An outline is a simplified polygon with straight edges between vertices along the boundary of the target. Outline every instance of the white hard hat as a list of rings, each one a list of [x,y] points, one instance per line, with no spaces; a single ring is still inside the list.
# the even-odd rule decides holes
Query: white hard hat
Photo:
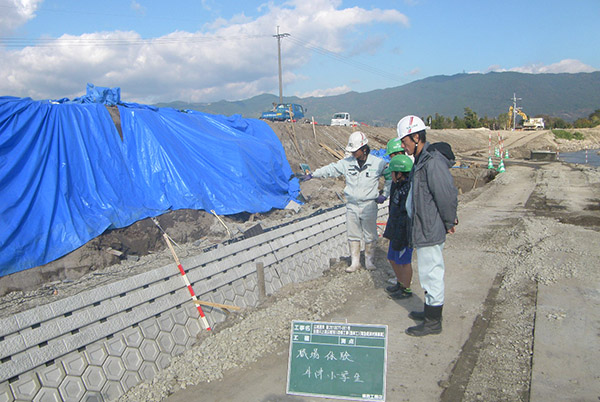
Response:
[[[409,115],[404,117],[398,122],[397,129],[397,133],[399,138],[401,139],[406,136],[426,129],[424,122],[418,117],[413,115]]]
[[[349,138],[348,144],[345,151],[352,152],[350,153],[355,152],[362,147],[368,143],[368,140],[365,134],[359,131],[356,131],[351,134]]]

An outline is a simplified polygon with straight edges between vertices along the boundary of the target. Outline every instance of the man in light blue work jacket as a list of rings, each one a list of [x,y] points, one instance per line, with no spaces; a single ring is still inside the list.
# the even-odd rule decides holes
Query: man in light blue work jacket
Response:
[[[361,267],[360,261],[361,239],[365,244],[365,267],[370,270],[375,270],[374,257],[377,238],[377,221],[378,203],[383,203],[389,195],[391,181],[387,180],[383,189],[383,194],[379,194],[379,179],[383,176],[387,163],[382,159],[370,154],[367,137],[364,133],[357,131],[350,135],[346,151],[352,155],[318,169],[310,175],[305,176],[303,180],[307,180],[313,177],[320,178],[337,177],[343,175],[346,181],[344,192],[346,198],[347,218],[347,232],[351,256],[351,265],[345,270],[352,273]]]

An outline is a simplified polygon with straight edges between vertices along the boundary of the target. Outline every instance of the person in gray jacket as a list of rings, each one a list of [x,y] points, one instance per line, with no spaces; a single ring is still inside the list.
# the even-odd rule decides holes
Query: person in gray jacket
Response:
[[[415,157],[414,165],[410,174],[411,188],[406,203],[409,220],[409,240],[412,247],[416,250],[420,283],[425,292],[424,312],[410,312],[410,318],[421,323],[406,330],[407,335],[420,336],[442,333],[442,312],[444,301],[444,279],[445,267],[443,257],[443,250],[447,234],[455,233],[455,227],[458,223],[457,216],[458,193],[449,170],[453,163],[439,149],[426,142],[426,127],[422,120],[416,116],[409,115],[401,119],[397,126],[398,135],[407,154]]]
[[[386,180],[383,190],[383,194],[379,194],[379,180],[383,176],[387,163],[382,159],[370,154],[367,137],[364,133],[357,131],[350,135],[346,151],[351,155],[343,159],[320,168],[302,178],[303,182],[312,178],[323,178],[344,176],[346,181],[344,192],[346,199],[347,232],[351,257],[351,264],[345,271],[353,272],[360,268],[360,253],[361,239],[365,244],[365,265],[368,270],[375,270],[374,256],[377,237],[377,222],[378,204],[383,203],[388,197],[391,184],[391,178]]]

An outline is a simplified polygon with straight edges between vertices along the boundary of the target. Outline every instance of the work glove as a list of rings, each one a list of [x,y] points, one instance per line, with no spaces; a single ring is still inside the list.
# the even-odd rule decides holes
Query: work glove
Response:
[[[303,182],[310,180],[313,177],[312,174],[308,174],[303,176],[299,179]]]
[[[388,198],[382,195],[380,195],[375,199],[376,203],[381,204]]]

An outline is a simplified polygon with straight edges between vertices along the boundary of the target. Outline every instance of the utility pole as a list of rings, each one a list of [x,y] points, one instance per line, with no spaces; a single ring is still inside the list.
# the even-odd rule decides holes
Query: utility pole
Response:
[[[284,37],[290,36],[290,34],[288,33],[284,33],[280,34],[279,31],[279,26],[277,26],[277,34],[273,35],[276,39],[277,37],[278,49],[278,56],[279,78],[279,103],[281,104],[283,103],[282,94],[282,74],[281,53],[281,39]]]
[[[520,110],[521,109],[517,109],[517,100],[522,100],[522,98],[516,98],[516,94],[514,92],[513,94],[513,100],[512,98],[513,104],[513,111],[512,122],[513,122],[512,126],[512,130],[513,132],[516,128],[516,115],[518,110]]]

